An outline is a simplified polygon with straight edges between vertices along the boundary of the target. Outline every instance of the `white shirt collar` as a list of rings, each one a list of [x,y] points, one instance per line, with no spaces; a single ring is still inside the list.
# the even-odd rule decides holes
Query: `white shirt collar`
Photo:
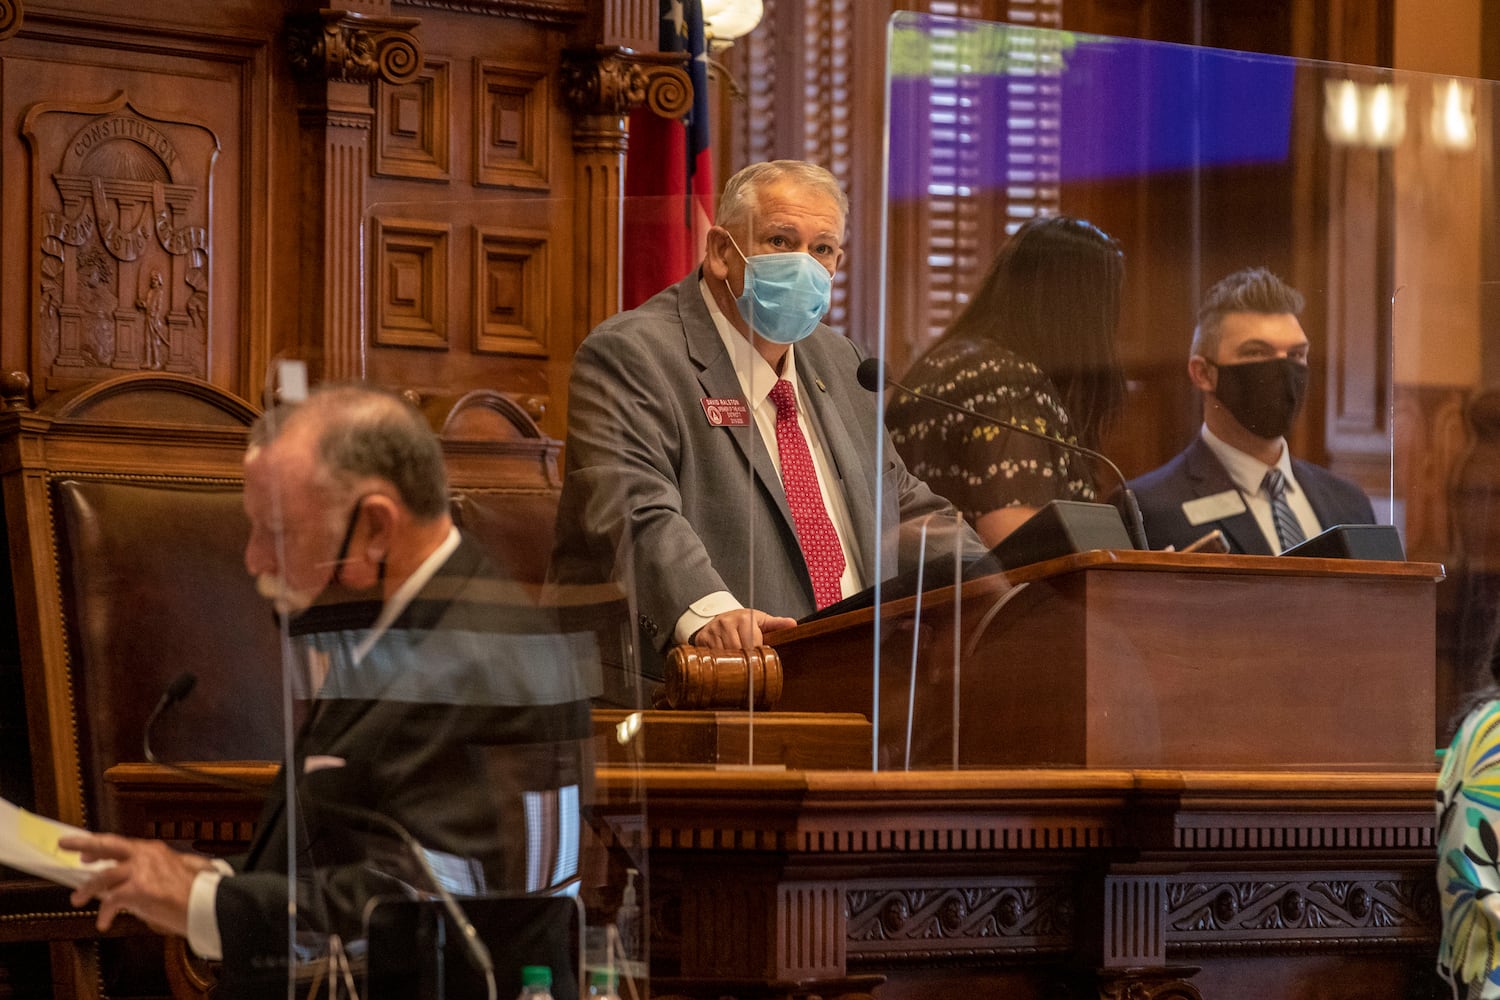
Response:
[[[456,526],[451,526],[448,535],[401,585],[385,603],[374,625],[353,652],[352,659],[355,664],[359,663],[420,590],[424,587],[458,547],[462,538]]]
[[[1232,446],[1213,433],[1205,422],[1201,430],[1201,438],[1223,465],[1233,482],[1242,492],[1253,495],[1260,492],[1267,469],[1274,467],[1280,470],[1289,492],[1297,492],[1300,488],[1293,473],[1289,451],[1284,438],[1280,439],[1280,454],[1275,466],[1268,466],[1256,458]]]

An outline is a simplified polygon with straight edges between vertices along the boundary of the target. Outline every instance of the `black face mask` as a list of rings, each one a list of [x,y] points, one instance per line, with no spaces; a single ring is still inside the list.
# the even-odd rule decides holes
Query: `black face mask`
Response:
[[[1259,438],[1273,439],[1283,436],[1299,413],[1305,398],[1308,376],[1307,365],[1288,358],[1275,358],[1267,360],[1216,366],[1218,375],[1214,393],[1216,398],[1243,427]]]

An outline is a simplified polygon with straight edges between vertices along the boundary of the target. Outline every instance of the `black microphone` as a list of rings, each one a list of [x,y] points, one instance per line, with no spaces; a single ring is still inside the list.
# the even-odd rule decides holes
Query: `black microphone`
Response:
[[[915,398],[940,406],[982,422],[1044,441],[1050,444],[1082,454],[1103,463],[1119,481],[1127,531],[1135,549],[1148,550],[1142,515],[1136,498],[1121,471],[1113,461],[1100,452],[975,410],[919,391],[903,384],[884,372],[884,360],[871,356],[860,363],[857,370],[857,378],[861,386],[872,392],[878,392],[886,386],[893,387]]]
[[[172,768],[173,765],[160,762],[151,747],[151,735],[154,727],[160,716],[167,710],[187,697],[194,689],[197,679],[194,673],[187,671],[180,674],[169,683],[148,718],[143,728],[143,753],[148,762]]]
[[[452,894],[436,875],[420,843],[405,826],[393,818],[358,805],[308,799],[305,804],[308,811],[322,810],[392,833],[403,843],[433,887],[453,923],[459,930],[472,963],[484,975],[489,1000],[497,1000],[497,989],[493,958],[488,948]],[[173,762],[159,760],[152,750],[150,740],[152,728],[163,713],[186,698],[195,687],[197,678],[192,672],[184,672],[170,682],[145,724],[143,735],[143,748],[146,759],[151,763],[192,778],[206,781],[232,790],[264,795],[264,791],[242,781]]]

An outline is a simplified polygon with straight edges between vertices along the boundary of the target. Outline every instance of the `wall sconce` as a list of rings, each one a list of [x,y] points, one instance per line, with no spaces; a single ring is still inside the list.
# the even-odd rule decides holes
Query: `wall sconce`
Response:
[[[1367,89],[1364,122],[1364,137],[1366,145],[1378,148],[1390,148],[1396,146],[1404,136],[1406,127],[1406,103],[1407,87],[1403,84],[1377,84]]]
[[[721,51],[759,25],[764,13],[763,0],[703,0],[703,14],[706,34],[712,47],[717,51]]]
[[[705,58],[709,72],[726,86],[732,100],[742,100],[746,97],[743,88],[719,58],[732,43],[758,26],[764,15],[763,0],[703,0],[702,6],[706,39],[709,51]]]
[[[1387,83],[1361,85],[1349,80],[1325,81],[1325,101],[1324,130],[1329,140],[1338,145],[1350,145],[1374,148],[1390,148],[1399,144],[1405,135],[1407,85]]]
[[[1438,146],[1455,151],[1465,151],[1473,149],[1476,143],[1476,122],[1473,108],[1474,96],[1472,84],[1450,79],[1446,81],[1434,81],[1429,126],[1430,137]]]
[[[1325,134],[1330,141],[1338,145],[1359,145],[1360,105],[1360,88],[1352,80],[1325,81],[1325,107],[1324,124]]]

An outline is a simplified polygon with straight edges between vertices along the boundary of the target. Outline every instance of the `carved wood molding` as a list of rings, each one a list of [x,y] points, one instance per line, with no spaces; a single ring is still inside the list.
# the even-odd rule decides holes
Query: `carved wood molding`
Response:
[[[563,54],[561,77],[564,100],[576,112],[586,115],[622,116],[643,105],[661,117],[678,118],[691,106],[693,95],[691,82],[685,68],[687,53],[641,53],[615,46],[600,46],[595,48],[566,50]]]
[[[1409,873],[1321,873],[1317,876],[1290,876],[1259,872],[1255,876],[1183,877],[1167,880],[1164,923],[1169,949],[1175,954],[1217,952],[1228,949],[1271,953],[1320,949],[1354,940],[1403,940],[1415,943],[1433,943],[1438,922],[1438,901],[1431,871],[1425,868]]]
[[[423,57],[420,44],[410,30],[420,22],[414,18],[377,17],[340,9],[324,9],[314,16],[292,19],[288,26],[288,51],[291,64],[303,73],[318,79],[363,83],[379,80],[399,86],[413,81],[422,69]]]
[[[1293,817],[1270,823],[1228,820],[1207,825],[1183,825],[1174,830],[1172,847],[1187,850],[1216,850],[1228,848],[1259,850],[1301,849],[1331,849],[1352,847],[1431,850],[1434,842],[1434,823],[1424,816],[1389,816],[1297,818]]]
[[[1202,995],[1185,977],[1199,970],[1152,969],[1101,973],[1098,994],[1100,1000],[1202,1000]]]
[[[1099,849],[1125,844],[1141,849],[1197,852],[1379,851],[1388,857],[1430,857],[1434,845],[1429,774],[1328,774],[1128,772],[1108,770],[1048,772],[1019,770],[992,773],[986,785],[976,772],[887,772],[871,775],[789,770],[772,783],[727,773],[673,771],[666,768],[629,775],[649,781],[653,790],[652,842],[660,846],[698,850],[743,843],[748,828],[755,830],[761,850],[794,853],[845,852],[876,853]],[[600,780],[611,783],[611,770],[604,768]]]
[[[0,41],[10,38],[19,32],[24,18],[24,8],[22,0],[0,0]]]
[[[584,0],[396,0],[396,5],[452,11],[457,13],[476,14],[518,19],[550,26],[569,27],[583,19],[587,12]]]
[[[1023,955],[1065,951],[1072,946],[1075,929],[1075,888],[1066,879],[987,879],[983,885],[846,888],[845,895],[848,918],[847,943],[850,960],[898,953],[902,960],[944,959],[998,954]]]

